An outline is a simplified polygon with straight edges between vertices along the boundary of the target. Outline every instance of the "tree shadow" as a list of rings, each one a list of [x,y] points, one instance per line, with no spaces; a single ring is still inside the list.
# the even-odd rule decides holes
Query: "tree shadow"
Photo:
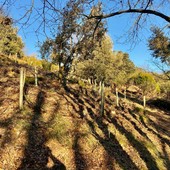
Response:
[[[160,124],[157,124],[150,119],[149,120],[150,124],[148,126],[142,118],[141,121],[141,122],[144,126],[146,128],[151,132],[157,136],[163,144],[164,143],[165,143],[170,146],[170,142],[167,138],[163,137],[164,136],[160,134],[160,132],[164,134],[165,135],[166,135],[168,134],[164,132],[164,129],[160,129],[162,128],[158,125]],[[157,130],[155,131],[150,127],[154,127],[153,128]]]
[[[114,134],[110,133],[108,129],[108,125],[104,123],[103,124],[102,118],[97,116],[97,114],[95,114],[93,110],[93,105],[92,108],[90,104],[89,103],[90,107],[85,106],[84,103],[78,101],[82,101],[73,90],[71,90],[71,94],[75,97],[72,98],[75,103],[79,106],[79,110],[78,114],[81,114],[82,110],[86,109],[91,118],[94,122],[91,121],[85,117],[83,117],[89,126],[93,134],[93,135],[96,139],[104,148],[109,156],[110,159],[113,159],[117,161],[120,166],[124,169],[129,169],[129,170],[133,169],[134,170],[138,170],[138,168],[133,162],[129,155],[123,149],[119,142],[116,138]],[[101,137],[97,132],[95,129],[94,124],[95,121],[101,130],[105,136],[106,137]],[[114,169],[113,166],[110,166],[110,169]],[[108,164],[111,161],[107,159]],[[81,97],[84,101],[84,97],[82,96]],[[82,106],[83,104],[83,108]]]
[[[2,135],[0,135],[0,139],[2,140],[1,143],[0,147],[3,148],[9,143],[11,143],[12,139],[11,140],[12,133],[11,135],[12,132],[11,131],[12,125],[11,127],[12,123],[12,118],[14,117],[10,118],[4,121],[0,121],[0,128],[1,128],[5,129],[5,133]]]
[[[96,131],[93,124],[94,123],[89,120],[86,120],[93,133],[94,137],[99,141],[102,146],[103,146],[107,153],[110,157],[111,158],[115,159],[118,164],[119,164],[122,169],[127,169],[131,170],[131,169],[135,170],[139,170],[137,166],[134,164],[132,160],[126,152],[127,151],[124,151],[122,147],[119,143],[119,142],[116,138],[114,134],[110,133],[108,129],[108,125],[104,123],[103,122],[101,118],[97,118],[96,120],[96,124],[97,122],[99,128],[101,129],[105,136],[106,137],[101,137]],[[113,168],[112,166],[111,168]]]
[[[132,119],[128,118],[124,113],[123,115],[120,111],[120,113],[124,119],[131,123],[136,131],[141,135],[146,138],[146,139],[150,141],[150,140],[145,132],[142,131],[141,128],[138,127],[136,123],[137,122],[132,121]],[[136,119],[135,118],[135,120],[136,120]]]
[[[167,152],[165,147],[165,143],[162,143],[163,152],[164,156],[163,154],[164,157],[167,169],[170,169],[170,161],[169,156]]]
[[[4,129],[4,133],[2,134],[0,134],[0,141],[1,139],[0,148],[2,149],[9,144],[13,142],[13,136],[12,138],[13,134],[12,136],[13,131],[12,133],[13,128],[15,125],[15,121],[19,119],[24,119],[27,117],[25,116],[18,116],[21,114],[20,110],[17,110],[11,117],[4,120],[0,121],[0,128]]]
[[[63,163],[60,162],[52,153],[49,147],[45,146],[46,140],[47,142],[46,135],[46,129],[45,125],[41,120],[41,110],[44,103],[45,93],[46,92],[40,91],[37,96],[36,104],[33,109],[34,109],[34,111],[30,126],[29,130],[28,131],[28,142],[26,148],[25,147],[24,157],[20,166],[18,169],[19,170],[65,170],[66,168]],[[48,160],[51,159],[54,165],[53,167],[49,168],[47,166]]]
[[[109,155],[105,155],[106,163],[106,167],[107,165],[108,170],[115,170],[114,166],[113,165],[114,159]]]
[[[100,141],[99,142],[103,147],[107,153],[108,155],[106,162],[110,163],[110,159],[116,160],[116,161],[122,169],[130,169],[128,170],[135,169],[139,169],[135,163],[134,164],[133,160],[128,154],[122,147],[116,137],[115,134],[110,132],[108,128],[108,124],[106,122],[113,124],[118,131],[126,137],[126,138],[132,146],[138,153],[141,158],[145,163],[148,169],[152,169],[156,170],[160,169],[158,167],[155,159],[151,154],[146,146],[140,141],[136,139],[133,135],[133,133],[126,130],[124,126],[120,124],[119,123],[117,119],[112,117],[110,112],[108,108],[105,109],[105,113],[106,113],[104,117],[99,116],[99,112],[97,110],[96,103],[97,103],[95,99],[94,98],[86,99],[86,96],[78,94],[73,90],[71,89],[68,94],[68,97],[70,93],[74,96],[70,96],[72,101],[80,108],[75,110],[80,116],[82,114],[83,110],[87,110],[88,114],[88,116],[87,117],[83,115],[81,116],[86,122],[90,128],[92,133],[96,140]],[[140,121],[138,119],[135,115],[129,112],[129,108],[126,108],[127,112],[135,119],[133,121],[128,117],[122,113],[122,118],[125,119],[130,122],[135,130],[140,134],[150,141],[150,140],[147,136],[147,134],[138,127],[138,123],[134,122],[137,121],[145,126],[144,127],[149,131],[153,129],[150,129],[145,123],[145,125]],[[156,133],[153,133],[158,136],[162,144],[165,142],[165,143],[169,145],[168,139],[164,141],[164,140],[159,134],[154,131],[152,131]],[[104,136],[101,136],[96,129],[96,125],[93,124],[97,124],[101,131],[103,132]],[[165,161],[167,165],[168,168],[169,166],[169,159],[165,158]],[[164,153],[162,157],[166,157],[167,153],[166,149],[164,149]],[[114,169],[114,167],[110,165],[109,169]],[[142,104],[142,101],[138,101],[139,104]],[[85,105],[85,102],[88,102],[88,106]],[[119,111],[118,109],[119,115],[121,111],[121,107]],[[93,103],[92,105],[91,107],[91,103]],[[136,100],[133,101],[136,102]],[[87,101],[89,100],[90,102]]]
[[[168,115],[170,115],[170,101],[162,99],[155,99],[157,100],[150,99],[148,102],[151,107],[154,108],[156,107],[157,108],[166,112],[167,112]]]
[[[129,94],[127,92],[126,97],[127,99],[133,101],[131,102],[137,103],[141,105],[143,105],[143,101],[139,99],[139,96],[137,99],[137,96],[133,96],[133,97]],[[119,97],[122,98],[124,98],[124,95],[121,93],[119,93]]]
[[[75,160],[76,170],[85,170],[87,166],[83,155],[80,151],[81,151],[81,148],[78,142],[80,137],[81,137],[81,134],[76,134],[74,140],[73,148],[75,156]]]
[[[119,131],[120,132],[125,135],[128,140],[132,145],[138,152],[139,153],[141,158],[145,161],[146,165],[148,168],[149,169],[159,170],[158,169],[155,159],[152,156],[150,152],[148,150],[144,145],[144,144],[140,142],[136,139],[135,138],[132,133],[128,131],[122,126],[117,122],[116,118],[111,118],[111,117],[108,112],[107,116],[111,123],[113,123]]]

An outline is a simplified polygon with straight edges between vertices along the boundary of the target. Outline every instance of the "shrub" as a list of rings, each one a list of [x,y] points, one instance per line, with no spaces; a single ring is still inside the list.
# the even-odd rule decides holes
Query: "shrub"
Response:
[[[45,60],[42,60],[42,66],[45,71],[51,71],[51,65],[53,65],[49,62]]]
[[[80,87],[85,88],[86,87],[85,83],[81,80],[79,80],[78,83]]]

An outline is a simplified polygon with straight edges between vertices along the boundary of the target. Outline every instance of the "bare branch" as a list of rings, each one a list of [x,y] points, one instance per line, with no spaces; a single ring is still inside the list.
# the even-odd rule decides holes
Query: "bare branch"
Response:
[[[101,21],[101,20],[100,18],[97,22],[93,32],[93,39],[95,37],[95,33]]]
[[[32,0],[31,6],[22,17],[18,19],[18,21],[22,20],[26,18],[28,19],[25,21],[24,25],[26,25],[30,19],[33,9],[34,5],[34,0]],[[28,16],[29,17],[27,17],[27,16]]]
[[[90,19],[93,18],[100,19],[104,19],[109,18],[114,16],[123,14],[128,13],[136,13],[147,14],[151,14],[159,17],[170,23],[170,16],[168,16],[160,12],[154,10],[144,9],[129,9],[127,10],[122,10],[108,14],[95,16],[87,16],[86,14],[86,17]]]
[[[167,68],[166,70],[165,66],[166,64],[161,63],[161,62],[156,59],[151,61],[153,62],[152,63],[162,72],[165,76],[164,80],[170,80],[170,70]],[[169,66],[167,66],[167,67],[168,67]],[[161,75],[161,77],[162,77],[162,76]]]

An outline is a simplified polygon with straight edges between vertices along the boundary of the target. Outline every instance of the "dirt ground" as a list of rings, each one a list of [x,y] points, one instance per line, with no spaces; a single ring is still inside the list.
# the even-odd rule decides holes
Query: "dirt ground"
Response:
[[[105,100],[105,111],[102,117],[100,113],[100,97],[97,91],[96,92],[90,87],[84,90],[79,89],[78,85],[69,85],[69,90],[65,91],[57,80],[46,79],[40,82],[38,88],[33,84],[28,84],[25,89],[24,106],[24,110],[19,110],[18,106],[19,96],[19,68],[13,67],[4,67],[0,68],[0,170],[65,170],[122,170],[166,170],[170,169],[170,114],[168,111],[147,107],[144,112],[142,106],[129,99],[125,100],[121,99],[119,107],[116,107],[115,99],[115,95],[112,93],[107,94]]]

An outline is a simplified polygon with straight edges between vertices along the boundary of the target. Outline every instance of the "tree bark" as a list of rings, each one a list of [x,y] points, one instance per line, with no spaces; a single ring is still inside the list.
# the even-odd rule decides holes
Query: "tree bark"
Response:
[[[160,12],[154,10],[144,9],[128,9],[126,10],[122,10],[108,14],[95,16],[87,16],[87,18],[90,18],[103,19],[109,18],[114,16],[123,14],[128,13],[134,13],[149,14],[154,15],[159,17],[163,19],[169,23],[170,23],[170,17]]]

